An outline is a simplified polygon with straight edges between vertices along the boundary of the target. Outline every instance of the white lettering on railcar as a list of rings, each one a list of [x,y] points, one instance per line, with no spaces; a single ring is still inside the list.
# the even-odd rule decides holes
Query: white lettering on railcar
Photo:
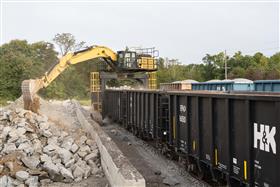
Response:
[[[233,158],[233,163],[236,164],[237,164],[237,158]]]
[[[186,112],[186,106],[184,105],[180,105],[180,112]]]
[[[186,123],[186,116],[184,115],[179,115],[179,121],[182,123]],[[184,105],[180,105],[179,110],[180,108],[180,113],[182,113],[186,112],[186,106]]]
[[[218,168],[222,169],[227,170],[227,166],[219,162],[218,163]]]
[[[263,151],[269,152],[272,150],[273,153],[276,154],[276,144],[274,136],[275,136],[276,132],[276,127],[271,127],[268,125],[261,124],[259,125],[256,123],[254,123],[254,148],[257,148]]]
[[[241,169],[237,166],[233,165],[233,171],[237,176],[239,174],[240,170]]]
[[[210,156],[211,155],[207,154],[205,156],[207,160],[211,160]]]
[[[185,116],[181,116],[180,114],[179,119],[179,121],[182,123],[186,123],[186,117]]]

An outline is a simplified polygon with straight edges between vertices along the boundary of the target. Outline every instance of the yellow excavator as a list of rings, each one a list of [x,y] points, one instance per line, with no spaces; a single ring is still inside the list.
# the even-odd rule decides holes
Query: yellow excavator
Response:
[[[124,76],[131,77],[139,72],[153,72],[157,70],[157,61],[155,57],[158,55],[158,51],[154,50],[154,48],[139,49],[131,50],[128,49],[121,51],[114,52],[114,51],[107,47],[101,46],[92,46],[85,49],[79,51],[67,53],[66,55],[61,57],[58,63],[56,63],[51,67],[49,71],[44,74],[41,78],[37,79],[24,80],[21,86],[24,104],[24,108],[27,110],[31,110],[34,112],[38,112],[39,106],[39,98],[35,96],[39,90],[46,87],[62,73],[66,69],[71,65],[77,64],[83,62],[93,59],[100,59],[100,62],[105,61],[107,65],[106,72],[108,74],[112,73],[113,74],[121,75],[120,77]],[[104,86],[101,88],[104,89]]]

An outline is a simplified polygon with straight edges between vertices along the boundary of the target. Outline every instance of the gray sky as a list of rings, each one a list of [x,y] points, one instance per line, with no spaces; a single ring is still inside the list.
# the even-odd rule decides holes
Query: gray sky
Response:
[[[172,58],[177,58],[183,63],[199,63],[206,53],[214,54],[226,49],[230,55],[239,50],[246,54],[253,54],[258,51],[262,52],[269,56],[279,51],[279,3],[275,2],[265,3],[182,3],[69,3],[11,3],[3,2],[2,13],[2,41],[5,43],[13,39],[25,39],[31,42],[44,40],[50,42],[56,33],[68,32],[73,34],[79,40],[83,40],[89,45],[95,44],[107,46],[115,50],[120,50],[127,46],[155,47],[160,51],[160,56]]]

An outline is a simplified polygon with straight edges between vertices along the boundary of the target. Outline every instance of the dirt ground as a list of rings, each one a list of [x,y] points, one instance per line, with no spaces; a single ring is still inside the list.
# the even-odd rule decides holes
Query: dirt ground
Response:
[[[200,181],[199,181],[186,172],[185,169],[178,165],[178,163],[174,162],[159,154],[157,150],[132,134],[122,128],[116,124],[108,124],[102,127],[117,145],[125,155],[144,177],[146,181],[146,185],[149,187],[163,187],[167,186],[182,187],[192,186],[196,187],[201,186],[210,186],[205,183]],[[168,182],[170,184],[164,184]]]

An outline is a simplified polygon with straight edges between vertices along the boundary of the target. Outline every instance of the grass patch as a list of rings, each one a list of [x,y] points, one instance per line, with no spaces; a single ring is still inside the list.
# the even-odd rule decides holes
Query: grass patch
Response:
[[[83,100],[78,100],[78,102],[82,105],[87,106],[91,106],[91,100],[89,99],[81,99]]]
[[[9,100],[4,99],[0,99],[0,107],[4,107],[4,106],[8,105],[7,102]]]

